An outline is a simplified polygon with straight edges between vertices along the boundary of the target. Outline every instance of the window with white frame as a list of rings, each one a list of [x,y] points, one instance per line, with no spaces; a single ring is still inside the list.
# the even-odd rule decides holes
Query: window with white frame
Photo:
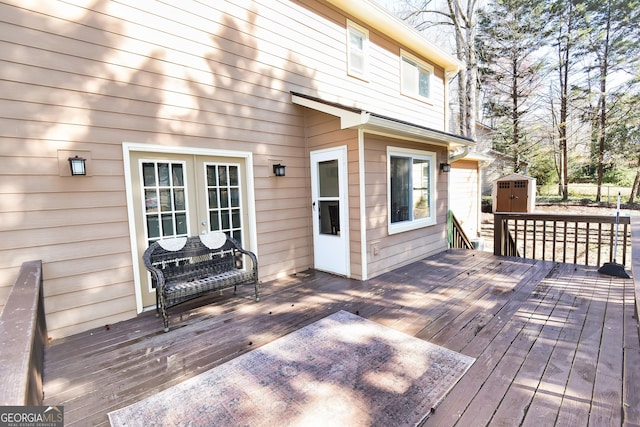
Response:
[[[401,53],[401,93],[418,99],[428,101],[431,97],[431,82],[433,74],[433,67],[411,55],[403,51]]]
[[[348,20],[347,25],[347,73],[351,76],[366,80],[368,77],[368,60],[369,38],[369,34],[368,30]]]
[[[436,154],[432,152],[389,147],[387,151],[389,184],[388,204],[389,208],[389,233],[406,231],[435,224],[435,176]]]

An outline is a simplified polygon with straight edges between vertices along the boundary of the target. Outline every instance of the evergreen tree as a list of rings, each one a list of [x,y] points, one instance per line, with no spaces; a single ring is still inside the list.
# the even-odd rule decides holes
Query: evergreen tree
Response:
[[[570,116],[571,77],[575,75],[578,61],[583,32],[581,31],[583,19],[583,12],[584,8],[581,3],[577,3],[572,0],[547,0],[546,4],[545,15],[551,31],[552,45],[555,51],[556,61],[552,68],[556,71],[559,96],[559,109],[556,121],[559,146],[558,173],[560,192],[564,201],[568,201],[568,180],[569,176],[568,161],[568,125]]]
[[[597,183],[598,187],[596,201],[600,202],[605,166],[605,155],[612,146],[607,135],[609,131],[609,123],[608,119],[610,98],[616,94],[610,81],[610,76],[617,71],[625,70],[631,73],[638,61],[638,54],[640,50],[640,46],[637,41],[640,34],[638,27],[638,21],[640,17],[640,0],[590,0],[586,2],[585,19],[587,34],[586,54],[590,60],[587,67],[596,71],[598,82],[598,100],[594,122],[597,133]]]
[[[495,137],[494,148],[511,155],[517,160],[513,170],[517,172],[520,168],[519,162],[538,141],[525,119],[536,109],[541,91],[540,86],[544,69],[544,59],[541,55],[541,49],[545,44],[547,35],[542,14],[545,5],[534,0],[496,0],[485,10],[481,11],[480,18],[478,44],[482,62],[481,70],[482,82],[486,99],[484,111],[499,123]]]

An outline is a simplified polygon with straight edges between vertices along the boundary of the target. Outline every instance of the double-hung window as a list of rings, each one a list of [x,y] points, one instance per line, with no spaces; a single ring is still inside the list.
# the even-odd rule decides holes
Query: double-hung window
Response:
[[[424,101],[430,101],[431,97],[431,82],[433,74],[433,67],[421,61],[412,55],[402,51],[401,54],[401,93]]]
[[[389,185],[388,203],[389,209],[388,214],[389,220],[388,224],[390,233],[402,232],[435,224],[435,176],[436,154],[432,152],[390,147],[387,152]]]
[[[364,80],[368,80],[368,60],[369,38],[369,34],[368,30],[348,20],[347,25],[347,71],[348,75],[359,78]]]

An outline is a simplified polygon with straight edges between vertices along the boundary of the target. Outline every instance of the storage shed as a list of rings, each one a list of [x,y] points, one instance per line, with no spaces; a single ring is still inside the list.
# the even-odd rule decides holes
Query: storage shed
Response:
[[[536,185],[536,179],[531,177],[519,174],[512,174],[494,181],[493,188],[493,212],[533,212],[535,209]]]

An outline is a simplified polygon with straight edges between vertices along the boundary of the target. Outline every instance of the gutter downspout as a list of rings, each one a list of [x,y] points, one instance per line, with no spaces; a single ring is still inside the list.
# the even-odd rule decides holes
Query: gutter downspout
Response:
[[[449,159],[449,163],[452,163],[463,158],[469,154],[470,148],[469,146],[465,146],[462,152],[458,154],[449,156],[448,161]]]

